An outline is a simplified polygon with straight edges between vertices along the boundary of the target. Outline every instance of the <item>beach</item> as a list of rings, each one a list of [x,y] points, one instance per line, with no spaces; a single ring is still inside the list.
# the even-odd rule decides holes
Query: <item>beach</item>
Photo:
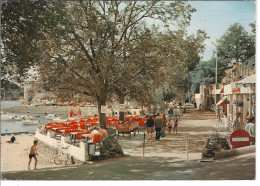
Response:
[[[6,141],[10,141],[11,135],[1,136],[1,172],[8,172],[17,171],[28,170],[28,166],[29,156],[30,149],[33,144],[34,138],[35,140],[34,135],[26,134],[21,134],[19,135],[15,135],[16,141],[17,142],[12,144],[10,143],[6,143]],[[53,161],[56,150],[49,147],[39,141],[38,147],[38,153],[37,157],[38,159],[38,163],[37,167],[38,169],[50,167],[58,167],[58,165],[55,165]],[[34,168],[34,159],[32,159],[31,166],[31,170],[35,169]]]

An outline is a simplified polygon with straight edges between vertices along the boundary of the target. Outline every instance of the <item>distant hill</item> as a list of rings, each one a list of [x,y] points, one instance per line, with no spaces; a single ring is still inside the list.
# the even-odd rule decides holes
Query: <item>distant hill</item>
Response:
[[[7,80],[1,80],[1,100],[17,100],[24,96],[24,91],[23,87],[21,87],[14,83]]]

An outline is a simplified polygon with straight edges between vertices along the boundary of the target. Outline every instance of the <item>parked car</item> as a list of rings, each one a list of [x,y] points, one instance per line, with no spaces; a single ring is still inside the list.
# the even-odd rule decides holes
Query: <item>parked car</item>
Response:
[[[194,104],[193,103],[189,103],[189,102],[185,104],[186,106],[186,108],[194,108]]]
[[[185,109],[183,108],[189,109],[193,109],[194,108],[194,104],[187,102],[189,103],[183,104],[181,105],[181,109]],[[179,107],[179,104],[176,104],[175,107]]]

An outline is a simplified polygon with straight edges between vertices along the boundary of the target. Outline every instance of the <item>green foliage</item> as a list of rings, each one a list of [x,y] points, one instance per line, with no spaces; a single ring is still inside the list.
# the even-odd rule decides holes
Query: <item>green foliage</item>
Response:
[[[28,69],[36,64],[41,58],[42,48],[41,41],[46,40],[46,35],[45,33],[57,26],[62,15],[59,13],[59,9],[54,9],[53,5],[45,1],[30,1],[23,0],[19,1],[11,1],[3,3],[1,9],[1,32],[2,44],[1,48],[2,66],[3,70],[1,72],[2,78],[7,78],[14,77],[16,82],[21,82],[23,78],[20,77],[26,77]],[[54,4],[61,5],[58,1]]]
[[[236,24],[231,25],[227,30],[221,37],[217,42],[218,48],[217,46],[218,56],[224,58],[222,59],[226,59],[227,62],[234,62],[232,61],[239,62],[243,62],[245,61],[254,55],[255,55],[255,36],[253,35],[250,36],[248,32],[246,32],[244,28],[238,23],[234,23]]]
[[[216,62],[216,58],[211,58],[211,59],[207,61],[203,61],[198,64],[195,68],[189,75],[192,83],[191,88],[194,93],[199,91],[199,86],[202,85],[214,84],[215,82],[215,78]],[[218,77],[218,82],[220,82],[223,77],[224,77],[225,73],[224,71],[226,67],[226,64],[224,60],[220,59],[218,59],[218,71],[217,69]]]
[[[2,99],[5,99],[7,97],[11,98],[12,99],[18,99],[18,97],[23,95],[23,88],[22,88],[16,84],[7,80],[3,79],[2,81],[1,79],[1,93]],[[5,95],[5,98],[4,97]]]
[[[128,95],[137,99],[140,103],[147,104],[156,103],[162,99],[162,94],[156,94],[157,89],[164,86],[164,82],[182,81],[189,70],[193,69],[199,60],[199,54],[204,48],[203,44],[206,34],[200,30],[196,36],[188,36],[185,29],[189,24],[192,14],[196,10],[184,2],[180,1],[167,2],[159,1],[89,1],[70,2],[24,1],[5,3],[2,9],[3,13],[1,20],[3,25],[2,29],[4,46],[2,54],[5,66],[14,66],[20,77],[24,76],[29,67],[36,66],[41,78],[41,87],[54,92],[59,96],[78,94],[85,94],[96,98],[99,104],[105,104],[107,97],[117,89],[119,94]],[[150,27],[146,24],[146,19],[155,19],[160,23],[160,27],[165,31],[162,35],[156,26]],[[170,73],[172,80],[168,81],[166,78]],[[170,30],[169,24],[174,27]],[[185,72],[180,71],[185,67]],[[157,101],[152,98],[158,97]]]
[[[33,98],[32,94],[31,96],[30,94],[27,99],[28,102],[31,102]]]

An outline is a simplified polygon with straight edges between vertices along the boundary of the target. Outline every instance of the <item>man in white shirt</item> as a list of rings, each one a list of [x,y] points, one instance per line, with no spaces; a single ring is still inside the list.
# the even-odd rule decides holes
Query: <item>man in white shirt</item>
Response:
[[[248,132],[251,137],[252,143],[254,146],[255,142],[255,118],[253,117],[251,118],[250,118],[248,123],[245,124],[243,128],[244,128],[244,130]]]

